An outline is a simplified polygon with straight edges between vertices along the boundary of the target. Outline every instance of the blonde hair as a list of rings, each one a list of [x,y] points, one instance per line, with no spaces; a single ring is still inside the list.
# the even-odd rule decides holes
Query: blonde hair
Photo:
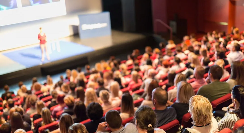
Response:
[[[110,95],[108,91],[107,90],[103,90],[99,92],[99,96],[103,102],[109,102]]]
[[[86,78],[83,72],[82,72],[78,74],[78,79],[80,79],[81,80],[82,78],[85,82]]]
[[[49,91],[47,87],[45,86],[44,85],[41,89],[41,92],[46,93]]]
[[[66,70],[66,75],[67,77],[71,77],[71,70],[69,69]]]
[[[160,50],[157,48],[156,47],[153,51],[153,53],[158,54],[160,53]]]
[[[191,97],[189,101],[189,111],[191,115],[191,117],[193,120],[193,124],[195,125],[204,126],[209,124],[210,122],[211,124],[212,114],[212,106],[208,99],[207,98],[200,95],[196,95],[192,97]]]
[[[25,93],[26,93],[27,89],[28,88],[24,85],[21,86],[21,91]]]
[[[26,133],[26,131],[22,129],[18,129],[13,133]]]
[[[217,59],[219,60],[215,61],[215,65],[217,65],[221,67],[222,68],[224,68],[224,64],[225,64],[223,59]]]
[[[191,62],[194,67],[201,66],[200,61],[198,57],[197,55],[196,57],[195,53],[193,56],[192,54]]]
[[[67,95],[66,97],[65,95],[64,102],[68,107],[73,107],[74,105],[75,100],[73,96],[69,95]]]
[[[43,125],[45,125],[49,124],[53,122],[52,118],[50,117],[51,115],[51,113],[49,109],[45,107],[46,108],[43,108],[41,112],[41,116],[43,120]]]
[[[47,85],[53,85],[53,81],[51,77],[49,76],[47,76]]]
[[[114,97],[119,97],[119,93],[120,87],[118,83],[119,82],[113,81],[110,86],[111,96]]]
[[[38,101],[36,104],[36,106],[37,114],[41,114],[42,109],[45,107],[44,102],[42,101]]]
[[[131,78],[135,83],[138,83],[139,76],[137,71],[132,71]]]
[[[121,76],[121,75],[120,71],[116,71],[113,73],[113,77],[116,78],[120,78]]]
[[[121,64],[119,67],[122,72],[126,72],[127,71],[127,67],[126,64]]]
[[[87,88],[90,88],[95,89],[96,85],[95,86],[95,82],[90,82],[87,84]]]
[[[192,87],[191,84],[190,84],[185,81],[182,81],[178,83],[177,86],[177,101],[175,102],[182,103],[189,103],[189,99],[193,96],[194,96],[194,92]]]
[[[105,72],[103,75],[104,80],[109,80],[113,79],[113,75],[112,72]]]
[[[95,64],[95,68],[98,72],[102,72],[104,69],[102,67],[101,63],[97,63]]]
[[[174,44],[174,41],[172,40],[168,40],[168,44]]]
[[[174,80],[174,84],[175,86],[181,81],[186,81],[186,76],[183,74],[180,73],[176,75]]]
[[[75,80],[76,80],[78,76],[78,73],[74,68],[71,73],[71,75],[74,81]]]
[[[94,102],[98,102],[98,100],[95,90],[88,88],[85,93],[85,104],[87,107],[90,103]]]
[[[144,53],[141,59],[141,61],[147,61],[145,60],[149,59],[149,55],[146,53]]]

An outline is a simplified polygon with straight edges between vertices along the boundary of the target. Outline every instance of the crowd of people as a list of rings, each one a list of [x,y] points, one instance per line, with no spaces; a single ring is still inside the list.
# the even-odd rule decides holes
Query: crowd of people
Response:
[[[133,50],[132,54],[128,55],[128,59],[124,61],[117,59],[112,55],[108,61],[103,60],[95,64],[95,69],[86,64],[84,73],[80,67],[73,70],[66,69],[66,76],[60,76],[60,80],[54,84],[51,76],[47,76],[46,83],[39,83],[37,78],[33,78],[31,88],[27,88],[22,82],[19,82],[19,89],[16,93],[9,91],[9,85],[4,86],[5,93],[1,95],[0,104],[2,108],[0,115],[0,133],[24,133],[30,131],[36,133],[41,132],[64,133],[92,133],[96,132],[129,133],[165,133],[160,127],[177,119],[181,123],[183,116],[189,112],[193,122],[193,126],[180,130],[185,133],[215,133],[225,128],[233,129],[235,123],[240,119],[244,119],[244,74],[242,74],[244,67],[242,48],[244,41],[244,34],[239,32],[239,28],[233,28],[233,32],[228,36],[223,32],[214,31],[209,33],[201,38],[195,38],[194,34],[184,37],[182,43],[176,45],[173,40],[169,40],[167,45],[160,43],[158,48],[153,49],[149,46],[145,47],[145,52],[141,56],[138,49]],[[227,108],[227,110],[220,110],[221,118],[216,120],[211,102],[224,96],[231,93],[232,103]],[[47,128],[50,124],[58,122],[58,126],[54,129]],[[134,102],[143,99],[138,107]],[[128,120],[128,123],[122,123]]]

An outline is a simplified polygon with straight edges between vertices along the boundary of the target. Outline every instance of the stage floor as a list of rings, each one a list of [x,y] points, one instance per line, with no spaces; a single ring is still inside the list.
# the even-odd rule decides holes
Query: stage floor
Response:
[[[33,45],[1,52],[0,53],[0,75],[4,75],[10,73],[28,68],[36,66],[41,65],[55,61],[64,59],[70,57],[83,54],[88,53],[110,47],[114,45],[117,45],[130,42],[134,40],[145,38],[145,35],[132,33],[127,33],[113,30],[112,32],[112,36],[107,36],[88,39],[83,39],[81,40],[78,35],[68,37],[57,40],[52,42],[48,42],[48,52],[51,60],[49,62],[47,59],[43,62],[41,62],[41,53],[40,49],[39,44],[35,44]]]

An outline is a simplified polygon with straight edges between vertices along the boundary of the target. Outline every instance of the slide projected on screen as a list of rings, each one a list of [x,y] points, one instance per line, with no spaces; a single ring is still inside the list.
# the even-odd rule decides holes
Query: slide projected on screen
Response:
[[[67,15],[66,14],[65,0],[0,0],[0,26],[2,26],[14,24],[19,23],[36,20],[42,19],[59,16],[63,15]]]

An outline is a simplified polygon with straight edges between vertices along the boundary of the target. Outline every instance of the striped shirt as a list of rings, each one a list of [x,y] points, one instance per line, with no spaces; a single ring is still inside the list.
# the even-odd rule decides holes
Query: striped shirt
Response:
[[[234,125],[236,122],[237,121],[240,119],[236,113],[227,112],[223,118],[218,122],[218,129],[221,130],[225,128],[233,129]]]

